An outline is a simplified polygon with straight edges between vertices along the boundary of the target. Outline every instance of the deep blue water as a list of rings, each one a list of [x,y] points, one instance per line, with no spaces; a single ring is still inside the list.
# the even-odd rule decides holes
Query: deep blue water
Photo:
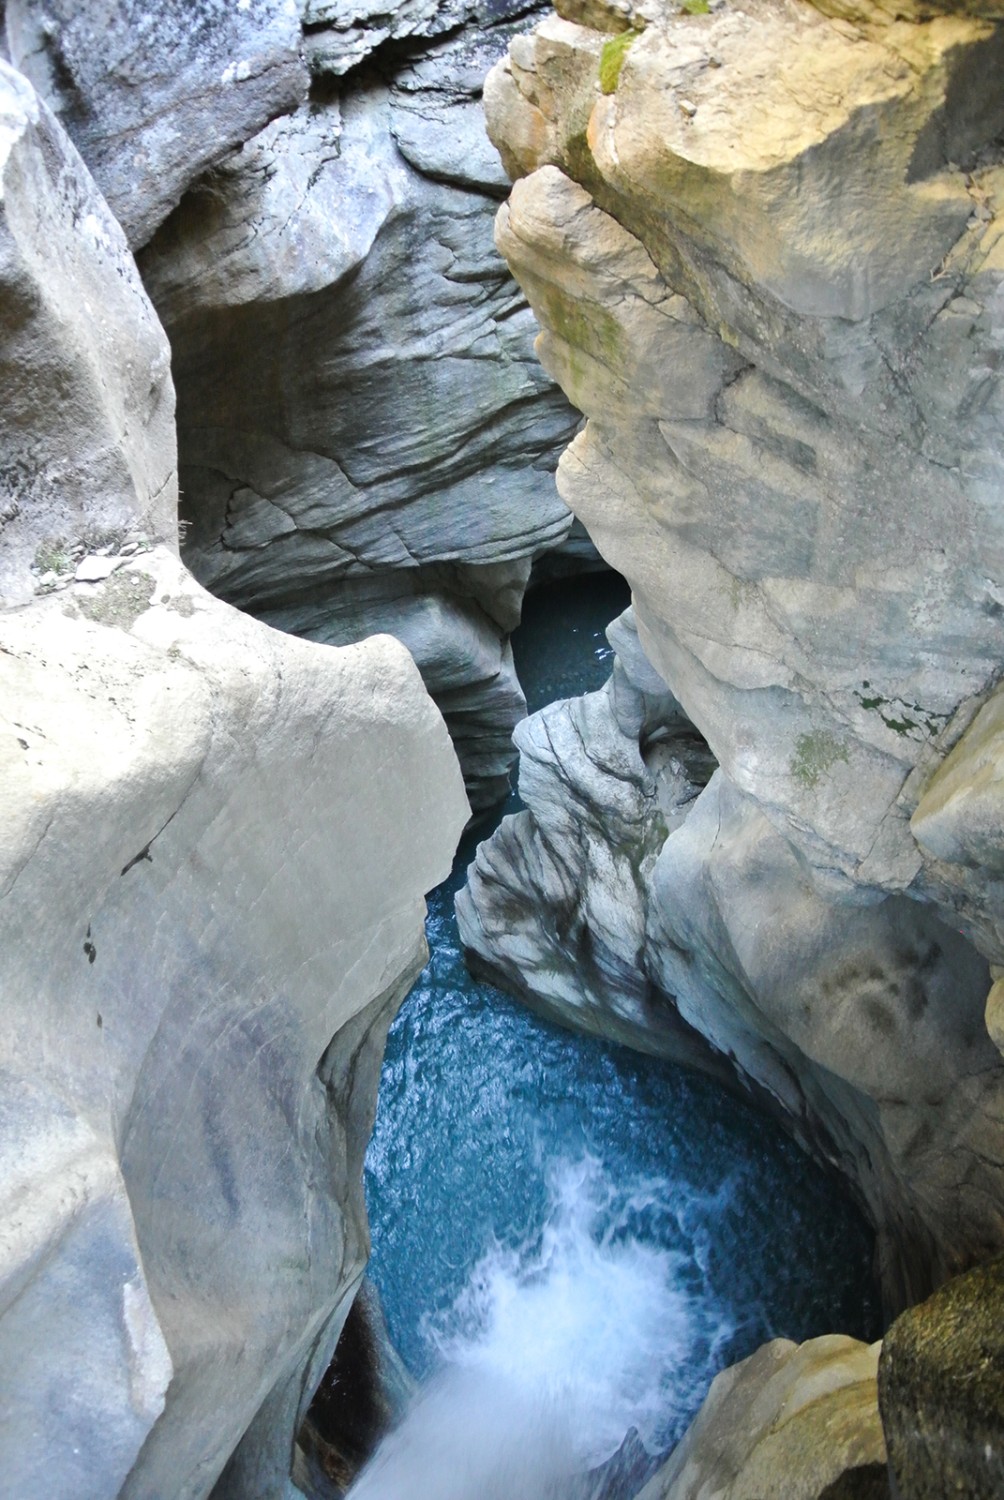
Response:
[[[612,1452],[632,1424],[653,1451],[677,1440],[717,1371],[776,1335],[798,1340],[829,1331],[877,1337],[878,1313],[871,1283],[871,1235],[836,1181],[821,1170],[771,1122],[700,1075],[546,1025],[500,992],[470,979],[460,953],[452,901],[483,828],[469,838],[451,878],[430,897],[428,927],[431,959],[391,1030],[366,1178],[373,1244],[370,1271],[382,1294],[391,1335],[414,1375],[425,1378],[444,1365],[498,1376],[525,1393],[530,1404],[556,1400],[570,1415],[578,1458],[593,1464]],[[517,661],[531,705],[600,685],[610,670],[602,627],[627,601],[610,580],[589,578],[531,602]]]

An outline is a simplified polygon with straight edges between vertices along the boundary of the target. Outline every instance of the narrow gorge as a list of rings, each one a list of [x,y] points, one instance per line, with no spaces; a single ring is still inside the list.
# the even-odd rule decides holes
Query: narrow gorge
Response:
[[[0,994],[0,1495],[22,1500],[832,1500],[989,1500],[1004,1493],[1004,395],[1004,6],[994,0],[558,0],[401,0],[391,10],[313,0],[0,0]]]

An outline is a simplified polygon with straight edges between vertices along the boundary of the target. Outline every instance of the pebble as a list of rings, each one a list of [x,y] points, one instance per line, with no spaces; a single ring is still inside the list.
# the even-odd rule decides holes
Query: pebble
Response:
[[[125,563],[125,558],[100,554],[91,554],[83,558],[77,567],[74,576],[76,582],[92,583],[102,581]]]

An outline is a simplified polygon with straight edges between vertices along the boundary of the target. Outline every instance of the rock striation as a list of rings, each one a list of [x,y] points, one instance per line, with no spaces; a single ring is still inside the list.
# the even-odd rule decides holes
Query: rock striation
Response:
[[[0,375],[6,421],[0,436],[6,500],[2,542],[7,609],[0,616],[0,965],[5,1022],[1,1044],[0,1461],[6,1489],[22,1498],[205,1497],[222,1475],[219,1494],[282,1494],[295,1432],[333,1349],[368,1252],[361,1178],[386,1024],[424,957],[423,892],[444,876],[468,808],[445,729],[405,649],[386,636],[340,651],[287,637],[213,599],[193,579],[165,539],[175,483],[168,348],[121,235],[76,153],[26,80],[0,66],[0,239],[6,307],[21,316]]]
[[[1003,963],[999,853],[1004,836],[998,788],[1003,562],[1001,539],[1001,163],[1004,106],[998,86],[1004,31],[992,17],[741,2],[698,13],[568,3],[514,43],[485,86],[488,127],[516,184],[497,221],[497,240],[541,322],[540,358],[589,420],[559,464],[559,490],[606,558],[630,580],[639,639],[666,692],[658,727],[618,708],[617,679],[603,699],[555,708],[520,731],[528,812],[481,853],[461,913],[466,941],[493,970],[565,1012],[582,972],[590,1024],[627,1026],[664,1050],[674,1011],[783,1105],[800,1133],[852,1174],[882,1232],[886,1291],[894,1308],[1004,1243],[1002,1071],[983,1018],[1001,1036],[990,973]],[[704,786],[678,751],[678,771],[652,764],[652,741],[698,731],[721,770]]]
[[[566,535],[571,519],[555,493],[551,469],[578,421],[532,355],[532,319],[490,243],[495,183],[429,180],[435,144],[463,152],[473,126],[449,110],[435,128],[417,108],[428,89],[417,63],[401,86],[363,85],[270,126],[186,200],[140,258],[144,276],[171,339],[179,403],[179,438],[187,560],[206,587],[275,626],[337,645],[385,628],[408,645],[450,725],[474,806],[489,805],[506,789],[512,727],[525,710],[507,646],[534,556]],[[402,156],[398,136],[425,165],[420,173]],[[483,50],[463,63],[470,72],[486,66]]]

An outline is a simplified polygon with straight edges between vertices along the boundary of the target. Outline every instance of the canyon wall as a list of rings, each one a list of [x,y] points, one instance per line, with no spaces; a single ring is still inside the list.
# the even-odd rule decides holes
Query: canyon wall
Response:
[[[219,1494],[283,1494],[300,1419],[333,1349],[368,1251],[361,1180],[385,1029],[425,955],[423,893],[445,876],[469,808],[445,727],[404,647],[385,636],[342,650],[295,640],[241,614],[204,592],[177,558],[177,476],[169,350],[120,229],[66,135],[24,77],[0,61],[0,315],[3,319],[0,673],[0,965],[4,998],[0,1263],[0,1463],[5,1491],[25,1499],[206,1496],[225,1470]]]
[[[636,634],[606,695],[552,708],[520,728],[526,812],[482,849],[460,912],[465,939],[483,964],[544,1005],[658,1050],[714,1053],[779,1104],[801,1136],[850,1174],[880,1229],[886,1297],[894,1308],[1004,1244],[1004,1066],[983,1018],[994,967],[1001,962],[999,665],[1002,659],[1001,392],[1000,70],[1004,31],[986,17],[895,16],[861,7],[834,17],[805,4],[748,2],[686,14],[658,6],[569,5],[514,43],[485,86],[488,126],[516,183],[496,235],[540,321],[539,356],[589,422],[560,460],[559,489],[605,556],[632,584]]]
[[[525,710],[508,643],[534,559],[562,543],[572,523],[551,476],[580,419],[533,356],[534,320],[492,242],[492,217],[509,184],[483,129],[481,81],[512,35],[521,3],[400,6],[390,14],[281,0],[240,8],[214,0],[172,1],[147,18],[144,6],[63,0],[42,19],[36,6],[11,0],[5,21],[9,54],[55,108],[128,232],[147,288],[169,336],[176,393],[184,556],[197,578],[214,593],[284,631],[339,646],[387,629],[408,646],[450,727],[474,808],[489,807],[507,790],[512,729]]]

